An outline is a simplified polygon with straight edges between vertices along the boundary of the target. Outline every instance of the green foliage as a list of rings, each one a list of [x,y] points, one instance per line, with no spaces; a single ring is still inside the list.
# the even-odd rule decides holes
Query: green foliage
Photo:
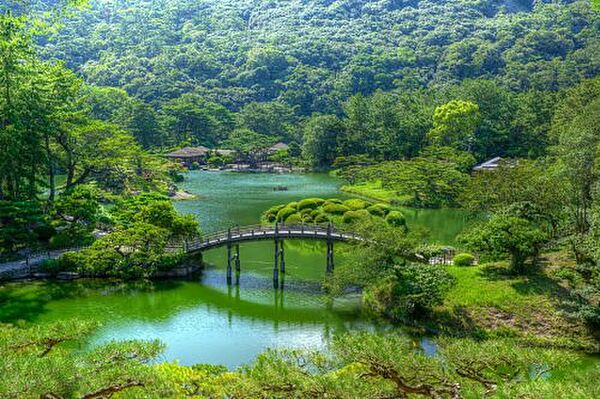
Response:
[[[41,232],[46,240],[47,235],[41,230],[42,226],[48,226],[44,220],[41,204],[36,201],[13,202],[5,201],[0,201],[0,253],[13,252],[25,246],[36,246],[40,238],[39,233]]]
[[[373,215],[381,217],[385,217],[391,210],[391,208],[389,205],[382,203],[378,203],[372,205],[367,208],[367,211]]]
[[[327,205],[323,206],[323,211],[328,214],[333,215],[342,215],[351,210],[347,207],[345,205],[332,203]]]
[[[325,214],[321,213],[317,215],[315,215],[313,221],[317,224],[323,224],[331,222],[331,217]]]
[[[509,254],[511,258],[511,265],[513,272],[520,274],[525,272],[525,263],[530,257],[537,256],[543,243],[547,240],[547,235],[543,232],[534,224],[528,220],[510,215],[502,215],[500,214],[493,217],[488,221],[482,225],[476,226],[470,231],[464,234],[458,239],[473,251],[485,253],[493,258],[498,258]]]
[[[360,210],[349,211],[345,212],[342,219],[344,223],[350,224],[353,223],[357,222],[363,219],[368,218],[371,216],[369,212],[363,209],[358,209]]]
[[[365,209],[366,208],[371,205],[369,203],[363,200],[359,199],[351,199],[344,201],[343,205],[349,208],[354,211],[361,210]]]
[[[294,215],[297,211],[296,209],[288,206],[286,206],[277,212],[277,218],[276,220],[280,222],[284,222],[286,219],[292,215]]]
[[[0,354],[4,360],[0,365],[0,371],[4,377],[0,380],[0,396],[9,398],[58,397],[98,397],[102,392],[142,394],[143,390],[156,390],[159,385],[152,367],[146,363],[155,358],[162,350],[164,346],[156,342],[131,341],[107,344],[88,351],[80,351],[77,344],[82,344],[96,327],[93,323],[67,321],[53,323],[42,326],[26,327],[0,326]]]
[[[306,209],[315,209],[322,205],[325,201],[325,200],[317,198],[309,198],[299,201],[298,204],[297,209],[300,211]]]
[[[455,283],[455,279],[444,268],[434,265],[425,265],[407,264],[406,266],[395,266],[392,275],[370,287],[364,293],[363,300],[366,306],[374,313],[394,320],[424,316],[435,306],[442,304],[446,293],[450,290]]]
[[[405,217],[401,212],[397,211],[390,211],[385,218],[386,223],[390,225],[390,226],[399,227],[406,227],[406,221]]]
[[[85,236],[95,228],[100,212],[100,205],[97,199],[98,195],[96,191],[89,187],[85,186],[78,186],[70,191],[61,195],[57,200],[54,207],[54,212],[58,221],[58,226],[64,226],[67,230],[60,233],[70,236],[74,242],[81,238],[85,238]]]
[[[318,168],[327,167],[332,164],[336,156],[336,150],[338,137],[342,135],[344,130],[344,126],[341,120],[334,116],[324,115],[315,115],[306,124],[303,131],[303,138],[304,142],[303,151],[303,155],[313,167]]]
[[[288,225],[300,224],[301,222],[305,221],[305,219],[301,214],[295,213],[284,219],[284,223]]]
[[[475,132],[480,119],[479,106],[471,102],[459,100],[453,100],[442,106],[436,108],[433,115],[433,128],[428,134],[428,138],[434,145],[441,146],[450,146],[466,150],[470,150],[475,138]]]
[[[456,205],[459,196],[470,179],[467,173],[475,161],[471,154],[445,147],[430,147],[423,151],[422,156],[406,161],[391,161],[360,168],[354,171],[353,182],[381,181],[382,188],[395,192],[398,198],[403,198],[404,205],[420,207],[429,207],[452,206]]]
[[[456,266],[471,266],[473,265],[475,261],[475,257],[471,254],[467,253],[459,253],[454,256],[453,261],[453,265]]]

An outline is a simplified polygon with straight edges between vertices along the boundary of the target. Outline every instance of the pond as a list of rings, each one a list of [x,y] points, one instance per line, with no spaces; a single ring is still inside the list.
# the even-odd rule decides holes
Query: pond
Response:
[[[240,246],[242,271],[238,285],[228,286],[224,272],[225,254],[222,248],[204,254],[208,267],[197,277],[183,280],[136,284],[100,281],[14,283],[0,286],[0,321],[12,322],[23,319],[37,324],[74,318],[97,320],[103,325],[88,345],[94,345],[116,339],[161,339],[167,348],[162,360],[175,360],[187,365],[202,363],[222,364],[232,368],[251,361],[267,348],[324,348],[332,337],[342,332],[353,330],[378,330],[390,328],[362,317],[358,294],[332,300],[322,294],[320,283],[326,266],[324,243],[308,241],[290,241],[285,244],[287,269],[283,290],[273,290],[272,283],[273,242],[246,243]],[[190,172],[183,186],[186,190],[199,195],[198,199],[176,203],[178,211],[196,215],[206,233],[232,225],[256,224],[261,213],[270,206],[307,197],[348,198],[338,190],[340,182],[326,174],[284,175]],[[466,223],[466,216],[458,211],[447,210],[405,211],[410,225],[420,225],[432,231],[432,240],[450,244],[456,234]],[[336,263],[344,262],[343,248],[336,246]],[[273,191],[275,186],[286,186],[288,191]],[[421,343],[427,349],[427,340]]]

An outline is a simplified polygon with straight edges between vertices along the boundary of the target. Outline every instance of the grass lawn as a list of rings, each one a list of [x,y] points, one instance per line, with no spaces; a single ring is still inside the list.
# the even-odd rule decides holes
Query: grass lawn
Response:
[[[394,190],[383,189],[381,180],[377,180],[358,184],[350,185],[345,185],[341,187],[341,191],[364,197],[365,198],[381,202],[389,203],[394,202],[401,204],[410,198],[406,197],[398,196]]]
[[[567,293],[561,282],[552,277],[548,271],[549,267],[543,265],[536,271],[527,276],[516,276],[509,274],[505,264],[491,264],[472,267],[448,267],[449,272],[457,279],[457,285],[448,293],[444,305],[435,310],[436,325],[432,328],[452,334],[492,337],[503,337],[508,336],[522,339],[539,345],[598,351],[598,341],[593,339],[589,330],[579,322],[567,319],[561,311],[561,298]]]

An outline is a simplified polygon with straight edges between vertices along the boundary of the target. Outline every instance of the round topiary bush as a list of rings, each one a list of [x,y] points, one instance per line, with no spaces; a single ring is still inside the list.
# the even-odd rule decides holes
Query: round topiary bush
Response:
[[[274,223],[277,219],[277,215],[280,210],[286,207],[284,206],[286,205],[278,205],[270,208],[263,214],[264,218],[270,223]]]
[[[280,210],[277,214],[276,220],[280,222],[287,220],[288,217],[296,213],[296,209],[289,207],[285,207]]]
[[[285,220],[285,224],[288,225],[302,224],[302,216],[298,213],[294,213],[286,218]]]
[[[307,198],[309,199],[304,199],[298,202],[297,208],[298,210],[311,209],[315,209],[322,205],[325,201],[325,200],[318,198]]]
[[[361,199],[350,199],[345,201],[344,201],[343,205],[344,205],[351,209],[352,210],[361,210],[367,208],[370,204],[367,202]]]
[[[314,216],[311,215],[313,214],[307,213],[301,215],[302,223],[312,223],[314,220]]]
[[[284,206],[287,207],[295,209],[298,209],[298,202],[291,202]]]
[[[323,205],[336,204],[342,204],[343,202],[342,200],[335,198],[331,198],[333,199],[327,199]]]
[[[390,211],[386,217],[385,219],[388,224],[395,227],[402,227],[406,226],[406,220],[404,216],[401,212],[397,211]]]
[[[384,217],[391,211],[391,207],[389,205],[382,203],[378,203],[370,206],[367,209],[368,212],[375,216]]]
[[[475,262],[475,257],[472,255],[468,253],[462,253],[455,255],[453,259],[453,264],[456,266],[472,266]]]
[[[363,209],[359,210],[353,211],[347,211],[343,216],[343,222],[346,223],[353,223],[371,216],[369,215],[371,214],[367,211]]]
[[[319,224],[329,223],[331,220],[329,216],[325,214],[321,213],[314,218],[314,223]]]
[[[328,214],[335,215],[342,215],[347,212],[351,210],[351,209],[341,204],[330,204],[323,207],[324,212]]]

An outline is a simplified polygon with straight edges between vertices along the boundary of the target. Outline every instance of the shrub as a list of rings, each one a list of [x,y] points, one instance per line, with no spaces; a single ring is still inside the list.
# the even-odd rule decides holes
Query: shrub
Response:
[[[54,236],[58,233],[57,232],[55,228],[47,224],[42,224],[44,225],[37,226],[34,230],[35,235],[37,236],[40,241],[47,242]]]
[[[62,249],[67,248],[73,245],[73,239],[70,235],[65,232],[60,232],[62,233],[57,234],[50,238],[49,243],[50,250],[51,249]]]
[[[61,271],[77,271],[81,268],[83,260],[84,260],[81,254],[77,252],[67,252],[61,256],[58,260],[60,267]]]
[[[297,210],[298,208],[298,202],[291,202],[284,206],[287,207],[292,208]]]
[[[322,205],[337,204],[343,204],[343,201],[339,199],[335,198],[330,199],[326,200],[324,204]]]
[[[370,213],[363,209],[361,210],[351,211],[347,211],[343,216],[343,222],[346,223],[353,223],[357,221],[361,220],[365,218],[370,217]]]
[[[56,259],[45,259],[39,266],[39,270],[43,272],[48,273],[52,275],[55,275],[62,271],[59,261]]]
[[[396,320],[403,319],[407,317],[415,317],[425,315],[435,306],[441,305],[447,292],[455,285],[456,281],[446,270],[437,266],[409,264],[404,266],[395,266],[393,275],[366,290],[363,299],[367,308],[379,315]]]
[[[330,204],[325,206],[324,206],[323,210],[328,214],[335,215],[342,215],[351,210],[351,209],[341,204]]]
[[[294,213],[286,218],[285,221],[286,224],[291,225],[298,224],[302,223],[302,216],[298,213]]]
[[[473,265],[475,261],[475,257],[472,255],[468,253],[461,253],[454,256],[453,263],[456,266],[469,266]]]
[[[83,260],[82,256],[78,253],[74,252],[67,252],[60,257],[56,259],[48,259],[43,261],[40,265],[40,271],[48,273],[52,275],[56,275],[60,272],[69,271],[79,271],[83,264]]]
[[[401,212],[397,211],[390,211],[386,217],[386,222],[390,225],[396,227],[405,227],[406,225],[406,220],[404,216]]]
[[[350,200],[346,200],[343,204],[352,210],[361,210],[367,208],[370,204],[367,202],[363,200],[359,199],[348,199]]]
[[[370,206],[367,209],[368,212],[375,216],[384,217],[390,212],[391,208],[389,205],[382,203],[378,203]]]
[[[284,221],[291,215],[296,213],[296,209],[289,207],[285,207],[280,210],[277,214],[276,220],[280,222]]]
[[[314,219],[314,222],[318,224],[327,223],[329,223],[331,220],[329,216],[325,214],[321,213],[322,214],[318,214]]]
[[[270,223],[272,223],[276,221],[278,212],[286,206],[284,205],[278,205],[270,208],[264,213],[264,218]]]
[[[317,208],[325,202],[325,200],[318,198],[307,198],[309,199],[304,199],[298,202],[297,208],[298,210],[311,209],[315,209]]]

